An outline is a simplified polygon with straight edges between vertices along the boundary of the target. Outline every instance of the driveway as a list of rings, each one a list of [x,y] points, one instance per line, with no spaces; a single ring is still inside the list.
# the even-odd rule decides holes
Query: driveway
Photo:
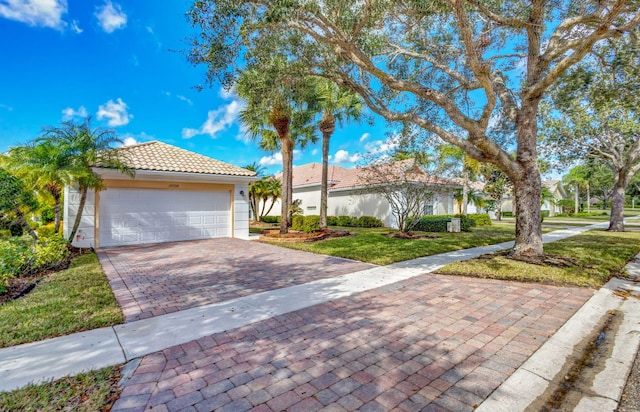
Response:
[[[373,265],[335,257],[325,256],[273,246],[257,242],[230,238],[217,239],[100,249],[97,253],[127,322],[165,314],[194,307],[241,297],[261,292],[333,277],[374,267]]]
[[[471,411],[506,379],[560,327],[594,292],[589,289],[573,288],[425,274],[345,298],[335,300],[206,337],[143,357],[130,380],[126,384],[112,411],[285,411]]]

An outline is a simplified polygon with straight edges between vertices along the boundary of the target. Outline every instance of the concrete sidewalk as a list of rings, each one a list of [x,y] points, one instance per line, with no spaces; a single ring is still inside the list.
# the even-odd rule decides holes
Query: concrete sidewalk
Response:
[[[500,244],[426,257],[340,276],[262,293],[116,326],[8,348],[0,349],[0,390],[5,391],[21,387],[31,382],[40,382],[103,367],[122,363],[138,357],[218,333],[322,303],[352,295],[431,272],[449,263],[512,247],[513,241]],[[596,225],[553,232],[542,236],[545,243],[576,235],[592,228],[606,226],[607,222]],[[594,310],[585,306],[584,311]]]

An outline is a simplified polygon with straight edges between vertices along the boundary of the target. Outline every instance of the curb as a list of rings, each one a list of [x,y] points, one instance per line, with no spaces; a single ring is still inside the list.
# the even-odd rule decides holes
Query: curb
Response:
[[[640,345],[640,298],[633,297],[627,298],[615,293],[625,291],[640,297],[640,285],[632,280],[614,278],[606,284],[577,312],[536,352],[483,402],[476,410],[482,412],[503,412],[524,411],[552,386],[557,386],[553,381],[561,373],[566,363],[573,360],[573,351],[582,349],[579,344],[596,332],[599,322],[610,311],[614,310],[622,314],[623,320],[613,340],[613,352],[606,362],[605,368],[596,375],[590,388],[581,388],[584,395],[574,410],[579,411],[615,411],[617,407]],[[640,253],[626,267],[630,275],[635,279],[640,279]]]

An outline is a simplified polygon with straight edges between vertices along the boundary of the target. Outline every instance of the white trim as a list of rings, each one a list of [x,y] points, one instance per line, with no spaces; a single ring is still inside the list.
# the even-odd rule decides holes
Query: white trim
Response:
[[[209,182],[234,184],[237,183],[250,183],[261,179],[256,176],[240,176],[212,174],[180,172],[158,171],[136,170],[134,179],[158,181],[169,180],[191,182]],[[105,179],[124,180],[129,180],[133,178],[116,170],[103,168],[92,168],[95,172]]]

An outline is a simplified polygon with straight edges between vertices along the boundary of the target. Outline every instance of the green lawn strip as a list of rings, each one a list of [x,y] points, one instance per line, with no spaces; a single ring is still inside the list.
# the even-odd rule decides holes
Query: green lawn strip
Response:
[[[0,305],[0,348],[102,327],[109,326],[123,322],[123,316],[95,254],[91,253],[76,257],[68,269],[53,274],[42,280],[33,291],[21,298]]]
[[[120,377],[119,367],[109,367],[71,377],[62,378],[55,381],[37,385],[30,385],[24,388],[0,394],[0,411],[100,411],[109,410],[115,400],[118,392],[116,385]]]
[[[563,286],[600,287],[612,277],[621,275],[627,262],[640,251],[640,232],[608,232],[601,230],[594,230],[562,240],[545,244],[544,249],[546,255],[575,259],[575,263],[565,267],[550,265],[537,265],[509,259],[499,253],[482,256],[478,258],[450,264],[437,271],[442,274],[469,276],[475,277],[530,282],[539,282]]]
[[[450,233],[425,233],[436,238],[419,239],[413,240],[390,238],[383,235],[396,231],[388,228],[365,229],[359,228],[337,228],[357,234],[355,236],[333,238],[311,243],[276,243],[280,246],[316,253],[347,258],[380,265],[384,265],[425,256],[508,241],[514,239],[514,226],[509,224],[497,224],[473,228],[472,232]]]

